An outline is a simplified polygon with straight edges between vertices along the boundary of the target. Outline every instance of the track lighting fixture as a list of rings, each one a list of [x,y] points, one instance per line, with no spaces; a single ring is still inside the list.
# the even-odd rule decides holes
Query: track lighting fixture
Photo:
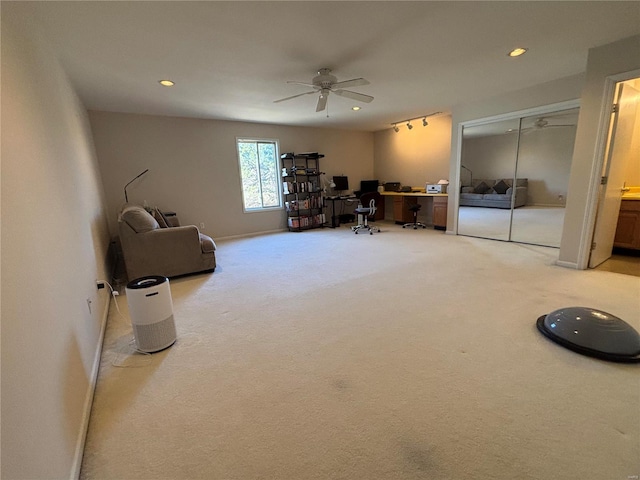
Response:
[[[410,121],[422,119],[422,124],[424,128],[429,124],[427,120],[428,117],[437,115],[443,112],[435,112],[429,114],[417,117],[399,121],[391,123],[393,129],[396,133],[400,130],[397,123],[406,123],[407,129],[412,130],[413,126]]]

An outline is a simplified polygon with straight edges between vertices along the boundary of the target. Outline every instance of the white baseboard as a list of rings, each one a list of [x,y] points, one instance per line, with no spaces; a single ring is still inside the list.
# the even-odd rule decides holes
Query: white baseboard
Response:
[[[112,296],[108,293],[103,315],[101,321],[100,333],[91,371],[89,378],[89,385],[86,394],[83,409],[81,428],[76,445],[76,449],[71,471],[70,479],[75,480],[79,479],[82,463],[85,444],[87,436],[90,417],[99,370],[107,321],[109,312],[110,303]]]
[[[579,265],[575,262],[573,262],[561,261],[559,260],[555,262],[557,264],[556,265],[568,268],[577,269],[575,270],[579,269],[578,266]]]
[[[287,227],[282,229],[278,229],[258,232],[255,232],[244,234],[227,236],[223,237],[216,237],[215,240],[216,242],[219,241],[236,239],[243,238],[258,236],[268,234],[279,233],[288,231]]]
[[[535,206],[548,208],[551,207],[558,207],[565,208],[566,206],[566,204],[562,203],[548,204],[542,203],[532,203],[530,204],[525,205],[528,206]]]

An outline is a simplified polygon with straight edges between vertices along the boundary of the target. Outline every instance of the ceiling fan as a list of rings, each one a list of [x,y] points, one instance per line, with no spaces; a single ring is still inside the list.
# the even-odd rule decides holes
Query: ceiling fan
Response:
[[[363,78],[359,78],[338,82],[336,77],[331,74],[331,69],[327,68],[321,68],[316,76],[312,79],[312,83],[308,83],[293,81],[289,81],[286,83],[301,85],[313,88],[313,90],[274,101],[274,104],[309,94],[319,93],[319,96],[316,108],[316,113],[325,110],[329,94],[331,93],[354,100],[366,103],[370,103],[375,97],[343,89],[343,88],[367,85],[370,83]]]
[[[576,125],[571,123],[567,124],[552,124],[544,117],[539,117],[533,122],[532,126],[521,129],[524,131],[539,130],[549,128],[554,128],[575,127]]]

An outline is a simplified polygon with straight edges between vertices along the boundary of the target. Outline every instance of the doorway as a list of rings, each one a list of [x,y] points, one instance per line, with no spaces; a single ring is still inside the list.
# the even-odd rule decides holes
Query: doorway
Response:
[[[588,267],[601,270],[640,276],[640,239],[636,238],[640,233],[640,213],[635,213],[640,199],[635,199],[634,191],[640,192],[640,76],[616,82],[613,102],[616,106],[611,113],[602,171],[602,180],[598,194],[598,204]]]

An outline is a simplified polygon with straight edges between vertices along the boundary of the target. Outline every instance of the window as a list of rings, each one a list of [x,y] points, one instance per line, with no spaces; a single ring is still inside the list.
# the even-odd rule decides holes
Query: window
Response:
[[[282,206],[277,141],[265,140],[237,139],[237,145],[242,187],[244,211],[254,211],[281,208]]]

